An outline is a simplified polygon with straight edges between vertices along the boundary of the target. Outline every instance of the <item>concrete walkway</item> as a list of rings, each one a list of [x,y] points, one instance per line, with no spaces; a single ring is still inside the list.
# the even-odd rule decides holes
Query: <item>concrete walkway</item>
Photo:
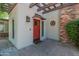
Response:
[[[1,55],[5,55],[9,56],[7,55],[14,56],[79,56],[79,50],[77,49],[73,46],[69,44],[64,44],[58,41],[56,41],[51,39],[47,39],[42,42],[36,45],[34,44],[25,48],[18,50],[14,47],[12,46],[13,47],[6,49],[8,50],[4,49],[6,50],[2,50],[0,51],[5,51],[7,53],[9,54],[7,54],[3,53],[5,54],[1,54]],[[11,51],[8,51],[9,50]]]
[[[13,45],[7,40],[9,39],[0,39],[0,50],[3,49],[10,48],[8,47],[13,47]]]

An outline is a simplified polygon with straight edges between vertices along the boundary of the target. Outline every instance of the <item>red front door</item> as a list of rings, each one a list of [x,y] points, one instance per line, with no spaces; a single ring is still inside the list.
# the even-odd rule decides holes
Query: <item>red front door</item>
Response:
[[[36,19],[33,19],[34,24],[33,25],[33,37],[34,41],[33,39],[34,43],[36,43],[40,42],[40,20]]]

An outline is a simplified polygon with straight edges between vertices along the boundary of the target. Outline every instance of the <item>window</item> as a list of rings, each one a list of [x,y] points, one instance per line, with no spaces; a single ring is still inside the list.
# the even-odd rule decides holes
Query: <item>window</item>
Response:
[[[12,38],[14,38],[14,20],[12,20]]]
[[[42,38],[44,35],[44,21],[42,21]]]
[[[0,32],[4,32],[4,23],[2,22],[0,22]]]

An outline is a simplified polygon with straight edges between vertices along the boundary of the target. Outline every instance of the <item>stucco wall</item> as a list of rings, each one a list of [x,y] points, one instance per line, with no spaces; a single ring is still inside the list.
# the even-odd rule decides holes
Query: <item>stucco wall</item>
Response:
[[[8,23],[10,23],[9,27],[10,29],[9,33],[10,31],[10,38],[9,39],[13,42],[14,46],[15,44],[18,49],[23,48],[32,44],[33,44],[33,18],[32,18],[35,14],[35,13],[42,15],[40,11],[40,13],[38,13],[36,9],[38,7],[29,8],[29,4],[27,3],[28,4],[22,3],[24,4],[20,3],[18,5],[17,3],[17,8],[14,9],[10,14],[10,18],[14,17],[12,18],[14,18],[16,23],[15,22],[15,27],[18,27],[16,28],[15,29],[16,34],[15,32],[15,34],[16,38],[14,39],[11,38],[12,35],[11,34],[12,30],[11,32],[12,28],[11,30],[12,26],[11,28],[12,24],[11,23],[12,23],[10,19],[10,22]],[[30,18],[30,22],[26,22],[26,16],[29,16]],[[41,37],[41,40],[45,39],[45,35],[44,37]],[[45,27],[44,26],[44,28],[45,28]],[[30,29],[31,29],[31,30],[30,31]]]
[[[53,11],[44,15],[45,16],[47,20],[46,21],[46,37],[52,39],[59,40],[59,13],[60,15],[59,10],[55,10],[57,11]],[[51,26],[50,23],[53,19],[56,23],[55,26]]]
[[[36,7],[30,8],[29,9],[29,4],[23,4],[25,3],[21,4],[17,4],[17,5],[12,11],[10,14],[9,29],[9,36],[10,34],[9,39],[18,49],[23,48],[32,44],[33,44],[33,19],[32,18],[34,15],[36,13],[41,15],[47,19],[44,21],[44,26],[45,24],[44,29],[44,34],[43,38],[41,34],[41,40],[44,40],[46,37],[52,39],[59,40],[59,10],[53,11],[44,15],[42,15],[40,11],[39,13],[37,12],[37,8]],[[16,20],[15,21],[15,37],[16,38],[12,39],[12,19]],[[56,23],[55,26],[50,26],[50,21],[52,21],[53,19]],[[26,16],[29,16],[30,18],[30,22],[26,22]]]
[[[19,11],[18,17],[19,15],[18,24],[18,48],[22,48],[30,45],[33,44],[33,18],[32,18],[35,14],[36,13],[38,12],[37,11],[36,7],[30,8],[29,9],[29,4],[17,4],[19,5],[19,8],[18,13]],[[29,16],[30,18],[30,22],[26,22],[26,16]],[[37,14],[42,14],[41,15],[43,14],[39,13]],[[31,29],[31,30],[30,31],[30,29]],[[41,37],[41,39],[42,39],[42,38]],[[44,39],[44,38],[43,37],[43,39]]]
[[[11,12],[9,15],[9,39],[13,44],[16,48],[17,46],[17,28],[18,22],[17,24],[18,14],[18,4]],[[12,20],[14,20],[14,33],[15,37],[13,39],[12,36]]]

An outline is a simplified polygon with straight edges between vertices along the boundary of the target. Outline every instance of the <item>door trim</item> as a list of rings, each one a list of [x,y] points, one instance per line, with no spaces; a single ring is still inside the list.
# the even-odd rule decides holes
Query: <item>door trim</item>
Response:
[[[40,36],[41,38],[40,33],[41,35],[40,31],[41,33],[41,28],[40,23],[41,22],[39,18],[34,18],[33,19],[33,42],[35,43],[39,43],[40,41]],[[38,28],[39,32],[38,30],[39,33],[38,36],[39,34],[38,38],[35,39],[34,36],[34,19],[36,19],[38,21],[39,19],[39,26],[40,28]]]

